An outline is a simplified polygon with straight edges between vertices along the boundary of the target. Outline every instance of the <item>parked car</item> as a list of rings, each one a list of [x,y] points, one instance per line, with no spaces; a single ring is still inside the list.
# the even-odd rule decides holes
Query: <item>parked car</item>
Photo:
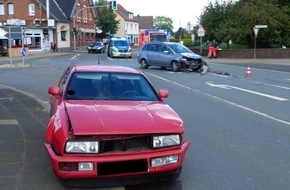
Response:
[[[190,69],[193,71],[201,71],[203,66],[203,65],[207,65],[207,62],[203,60],[202,56],[194,53],[189,49],[185,46],[178,43],[170,42],[148,42],[141,47],[137,55],[139,63],[143,69],[146,69],[150,66],[159,66],[162,68],[169,68],[174,72],[178,71],[182,69]]]
[[[50,96],[51,109],[50,111],[51,117],[47,128],[45,148],[51,160],[53,169],[56,175],[62,179],[90,178],[101,179],[140,177],[163,176],[177,178],[180,174],[186,153],[190,145],[190,141],[184,139],[184,130],[183,121],[175,111],[163,101],[169,95],[167,90],[156,91],[148,80],[141,72],[131,68],[120,66],[86,65],[72,65],[66,69],[59,81],[58,86],[51,86],[47,89]]]
[[[91,42],[87,49],[88,49],[88,53],[105,53],[105,48],[106,50],[105,46],[103,42],[95,41],[93,42]]]
[[[108,57],[115,58],[115,57],[128,58],[132,58],[132,51],[128,41],[127,38],[123,37],[111,37],[108,41],[108,46],[107,53]]]

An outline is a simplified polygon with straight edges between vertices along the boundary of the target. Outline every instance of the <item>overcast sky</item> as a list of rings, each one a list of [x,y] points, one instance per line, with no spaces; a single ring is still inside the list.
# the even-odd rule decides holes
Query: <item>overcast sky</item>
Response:
[[[174,31],[180,27],[185,28],[189,21],[192,25],[196,25],[198,20],[197,19],[200,15],[204,7],[208,5],[209,2],[214,2],[214,0],[178,0],[174,1],[164,0],[117,0],[117,3],[120,4],[127,10],[134,13],[135,16],[139,14],[141,16],[165,16],[171,18],[173,21]]]

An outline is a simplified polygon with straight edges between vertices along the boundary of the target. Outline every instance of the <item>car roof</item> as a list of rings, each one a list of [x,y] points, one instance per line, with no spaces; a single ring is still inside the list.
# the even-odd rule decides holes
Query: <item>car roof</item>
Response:
[[[136,74],[140,74],[140,72],[135,69],[129,67],[121,66],[111,66],[99,65],[95,65],[91,64],[93,65],[73,65],[73,70],[75,70],[77,72],[104,72],[125,73]]]
[[[146,46],[144,45],[157,44],[162,44],[169,45],[173,44],[185,46],[177,42],[162,42],[154,41],[152,42],[148,42],[143,45]]]
[[[181,43],[175,42],[165,42],[155,41],[151,41],[153,42],[148,42],[144,44],[179,44]]]

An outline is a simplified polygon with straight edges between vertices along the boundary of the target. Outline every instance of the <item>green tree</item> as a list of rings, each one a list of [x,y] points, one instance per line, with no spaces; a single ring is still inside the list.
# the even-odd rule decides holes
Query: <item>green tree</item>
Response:
[[[100,8],[96,8],[96,10],[98,18],[97,27],[102,30],[102,33],[98,34],[97,33],[97,38],[107,38],[108,36],[108,34],[115,34],[117,31],[118,30],[120,21],[118,19],[117,21],[117,16],[115,12],[115,11],[110,10],[108,7],[98,7]],[[105,0],[100,0],[94,4],[97,6],[108,5],[108,2]]]
[[[173,22],[171,18],[163,16],[158,16],[154,18],[153,21],[154,28],[165,29],[172,34],[173,32]]]
[[[234,11],[233,18],[232,27],[237,29],[232,31],[232,35],[235,40],[236,41],[241,43],[245,41],[248,47],[253,47],[254,37],[253,27],[256,25],[265,25],[269,26],[265,29],[260,29],[257,38],[257,47],[270,47],[274,44],[281,43],[288,41],[289,37],[290,26],[289,15],[285,11],[281,10],[277,3],[279,1],[273,0],[241,0],[237,2],[233,8],[233,13]]]
[[[230,34],[232,29],[231,24],[231,20],[233,3],[231,2],[232,1],[219,3],[220,2],[216,1],[213,3],[209,3],[204,9],[204,10],[199,19],[200,24],[202,24],[206,31],[205,41],[211,41],[212,39],[216,39],[219,43],[223,42],[228,43],[231,38]]]
[[[206,30],[206,37],[208,41],[215,38],[220,42],[227,42],[230,40],[237,44],[245,44],[250,48],[254,47],[253,46],[255,36],[252,28],[256,25],[268,25],[267,29],[260,29],[257,39],[257,47],[270,47],[276,44],[290,44],[290,19],[289,2],[285,0],[249,0],[229,1],[220,3],[216,0],[215,3],[210,3],[205,8],[199,19],[201,24],[203,25]]]

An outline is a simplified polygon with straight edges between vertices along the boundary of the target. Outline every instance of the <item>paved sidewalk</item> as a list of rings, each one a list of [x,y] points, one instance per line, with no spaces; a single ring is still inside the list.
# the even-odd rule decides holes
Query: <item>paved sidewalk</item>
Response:
[[[20,63],[21,63],[23,59],[27,60],[31,59],[40,58],[51,57],[67,55],[88,52],[85,50],[79,50],[75,51],[71,50],[72,51],[60,52],[40,52],[34,53],[36,52],[31,53],[23,58],[24,57],[14,57],[10,58],[9,56],[0,56],[0,66],[6,65],[11,63],[11,58],[13,63],[15,62]],[[271,63],[277,64],[290,65],[290,58],[286,58],[276,59],[278,58],[270,59],[241,59],[223,58],[211,59],[204,57],[204,60],[208,61],[210,63],[245,63],[249,64],[258,63],[264,64]],[[136,58],[136,54],[138,50],[139,49],[135,48],[133,50],[133,58],[137,59]]]
[[[22,60],[23,58],[26,59],[41,58],[45,57],[49,57],[65,55],[77,53],[73,51],[68,51],[70,52],[43,52],[31,53],[28,55],[24,57],[20,56],[16,57],[2,56],[0,56],[0,65],[2,61],[3,62],[10,61],[10,59],[15,60]]]
[[[224,58],[220,58],[214,59],[204,58],[207,62],[212,63],[243,63],[252,64],[256,63],[267,64],[272,63],[270,64],[275,64],[290,65],[290,58],[285,58],[277,59],[279,58],[271,59],[240,59]]]
[[[76,52],[70,51],[72,52],[41,52],[30,54],[24,57],[20,56],[18,57],[0,56],[0,68],[18,67],[25,67],[30,66],[28,60],[32,59],[41,58],[53,57],[57,56],[61,56],[66,55],[79,53],[80,52]],[[24,63],[26,64],[23,64]]]

